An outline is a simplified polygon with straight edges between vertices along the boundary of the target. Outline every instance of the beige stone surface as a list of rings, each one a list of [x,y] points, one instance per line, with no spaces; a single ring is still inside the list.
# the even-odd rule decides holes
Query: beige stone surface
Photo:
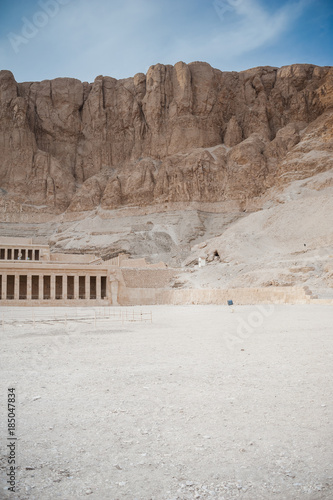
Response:
[[[220,289],[216,288],[166,289],[168,287],[160,288],[162,279],[156,280],[156,276],[151,276],[140,284],[142,277],[131,275],[136,279],[132,281],[125,278],[125,286],[120,287],[118,300],[121,305],[129,306],[134,305],[161,305],[165,304],[176,305],[194,305],[198,304],[205,305],[215,304],[226,305],[230,299],[235,305],[260,304],[317,304],[317,296],[313,296],[311,291],[304,287],[280,286],[241,288]],[[326,300],[318,303],[333,305],[333,298]]]
[[[173,267],[185,266],[184,272],[179,272],[176,285],[181,288],[218,288],[225,289],[238,287],[307,286],[320,298],[333,298],[333,272],[332,171],[327,171],[300,181],[293,181],[285,188],[271,188],[252,208],[244,212],[231,211],[220,205],[208,204],[203,211],[195,207],[177,206],[159,207],[155,213],[152,205],[146,209],[126,209],[107,211],[99,210],[91,212],[71,214],[52,223],[0,223],[1,234],[39,235],[39,240],[51,244],[52,250],[101,255],[111,264],[117,265],[119,254],[121,259],[126,259],[124,252],[132,257],[127,263],[134,262],[140,267],[140,258],[145,257],[148,262],[160,263],[161,259]],[[199,256],[207,259],[207,266],[199,269],[197,265]]]
[[[327,266],[332,265],[332,175],[333,159],[332,68],[307,65],[295,65],[282,68],[256,68],[239,73],[221,72],[199,62],[172,66],[155,65],[146,73],[121,81],[100,76],[91,84],[69,79],[17,84],[10,72],[2,71],[0,79],[0,188],[0,235],[33,237],[41,243],[49,243],[53,252],[90,253],[109,261],[123,254],[155,264],[162,261],[173,267],[185,266],[187,270],[178,279],[177,288],[216,288],[294,286],[308,286],[322,299],[329,299],[333,293],[332,273]],[[195,267],[199,257],[205,257],[208,265],[200,270]]]
[[[177,270],[171,269],[170,270],[166,269],[123,269],[122,267],[121,271],[124,281],[126,287],[131,288],[167,288],[170,282],[177,272]]]
[[[268,193],[265,200],[261,200],[263,209],[253,212],[229,225],[219,236],[205,240],[205,245],[198,243],[192,247],[191,251],[183,263],[189,269],[180,276],[185,288],[208,287],[230,288],[237,287],[261,287],[307,285],[316,294],[323,294],[327,298],[333,298],[333,291],[331,277],[331,269],[333,257],[333,211],[332,170],[301,181],[293,181],[284,191],[274,188]],[[204,257],[209,262],[206,267],[198,269],[196,265],[199,257]]]
[[[58,78],[52,81],[17,83],[10,71],[0,71],[0,182],[2,190],[2,209],[18,211],[38,213],[44,205],[44,212],[59,213],[68,208],[72,211],[91,210],[98,206],[107,209],[130,205],[148,205],[159,202],[200,202],[234,200],[242,203],[266,191],[269,186],[332,168],[332,68],[298,64],[281,68],[261,67],[241,72],[222,72],[205,63],[196,62],[189,64],[179,62],[174,66],[154,65],[144,74],[118,81],[110,77],[98,76],[92,84],[68,78]]]

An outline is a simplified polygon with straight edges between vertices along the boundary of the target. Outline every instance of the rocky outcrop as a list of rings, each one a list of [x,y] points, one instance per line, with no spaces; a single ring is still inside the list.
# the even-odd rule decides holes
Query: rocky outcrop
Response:
[[[92,84],[67,78],[31,83],[17,83],[9,71],[0,71],[0,184],[2,197],[26,205],[45,205],[47,210],[57,212],[90,210],[99,205],[105,209],[128,205],[146,205],[163,202],[214,201],[237,200],[241,203],[258,196],[274,184],[305,177],[332,167],[333,68],[308,65],[296,65],[280,68],[262,67],[240,72],[222,72],[204,63],[185,64],[180,62],[173,66],[157,64],[146,72],[124,80],[98,76]]]

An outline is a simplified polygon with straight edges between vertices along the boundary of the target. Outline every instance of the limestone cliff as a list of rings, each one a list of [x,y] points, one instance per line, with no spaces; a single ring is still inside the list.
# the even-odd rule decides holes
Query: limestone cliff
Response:
[[[179,62],[174,66],[154,65],[146,73],[122,80],[99,76],[92,84],[65,77],[43,82],[17,83],[9,71],[0,71],[0,198],[32,210],[36,206],[45,206],[45,210],[54,212],[90,210],[97,206],[106,209],[129,205],[147,205],[164,202],[208,202],[234,200],[243,203],[260,195],[273,185],[310,176],[333,167],[333,68],[308,65],[295,65],[281,68],[261,67],[241,72],[221,72],[205,63],[197,62],[186,64]]]

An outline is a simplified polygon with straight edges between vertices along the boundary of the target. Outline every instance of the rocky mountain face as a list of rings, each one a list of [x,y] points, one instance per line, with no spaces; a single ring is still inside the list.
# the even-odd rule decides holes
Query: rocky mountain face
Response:
[[[56,213],[92,210],[97,207],[107,210],[127,206],[141,206],[170,202],[217,202],[235,200],[241,208],[273,186],[310,176],[333,168],[333,68],[308,65],[295,65],[281,68],[261,67],[241,72],[221,72],[205,63],[197,62],[186,64],[179,62],[174,66],[154,65],[146,73],[122,80],[99,76],[92,84],[68,78],[58,78],[52,81],[17,83],[9,71],[0,71],[0,201],[3,205],[12,200],[26,212],[42,205],[46,211]]]

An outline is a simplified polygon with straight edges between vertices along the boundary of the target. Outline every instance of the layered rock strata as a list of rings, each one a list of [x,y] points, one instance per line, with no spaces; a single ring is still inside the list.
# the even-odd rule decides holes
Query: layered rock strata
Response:
[[[205,63],[197,62],[186,64],[179,62],[174,66],[154,65],[146,73],[122,80],[99,76],[92,84],[68,78],[58,78],[52,81],[17,83],[9,71],[0,71],[0,167],[1,207],[11,202],[27,211],[42,207],[47,211],[55,213],[91,210],[99,206],[105,210],[132,205],[142,206],[168,202],[218,202],[235,199],[241,206],[264,193],[271,186],[282,184],[290,180],[301,179],[333,167],[333,68],[308,65],[295,65],[281,68],[261,67],[241,72],[221,72]]]

